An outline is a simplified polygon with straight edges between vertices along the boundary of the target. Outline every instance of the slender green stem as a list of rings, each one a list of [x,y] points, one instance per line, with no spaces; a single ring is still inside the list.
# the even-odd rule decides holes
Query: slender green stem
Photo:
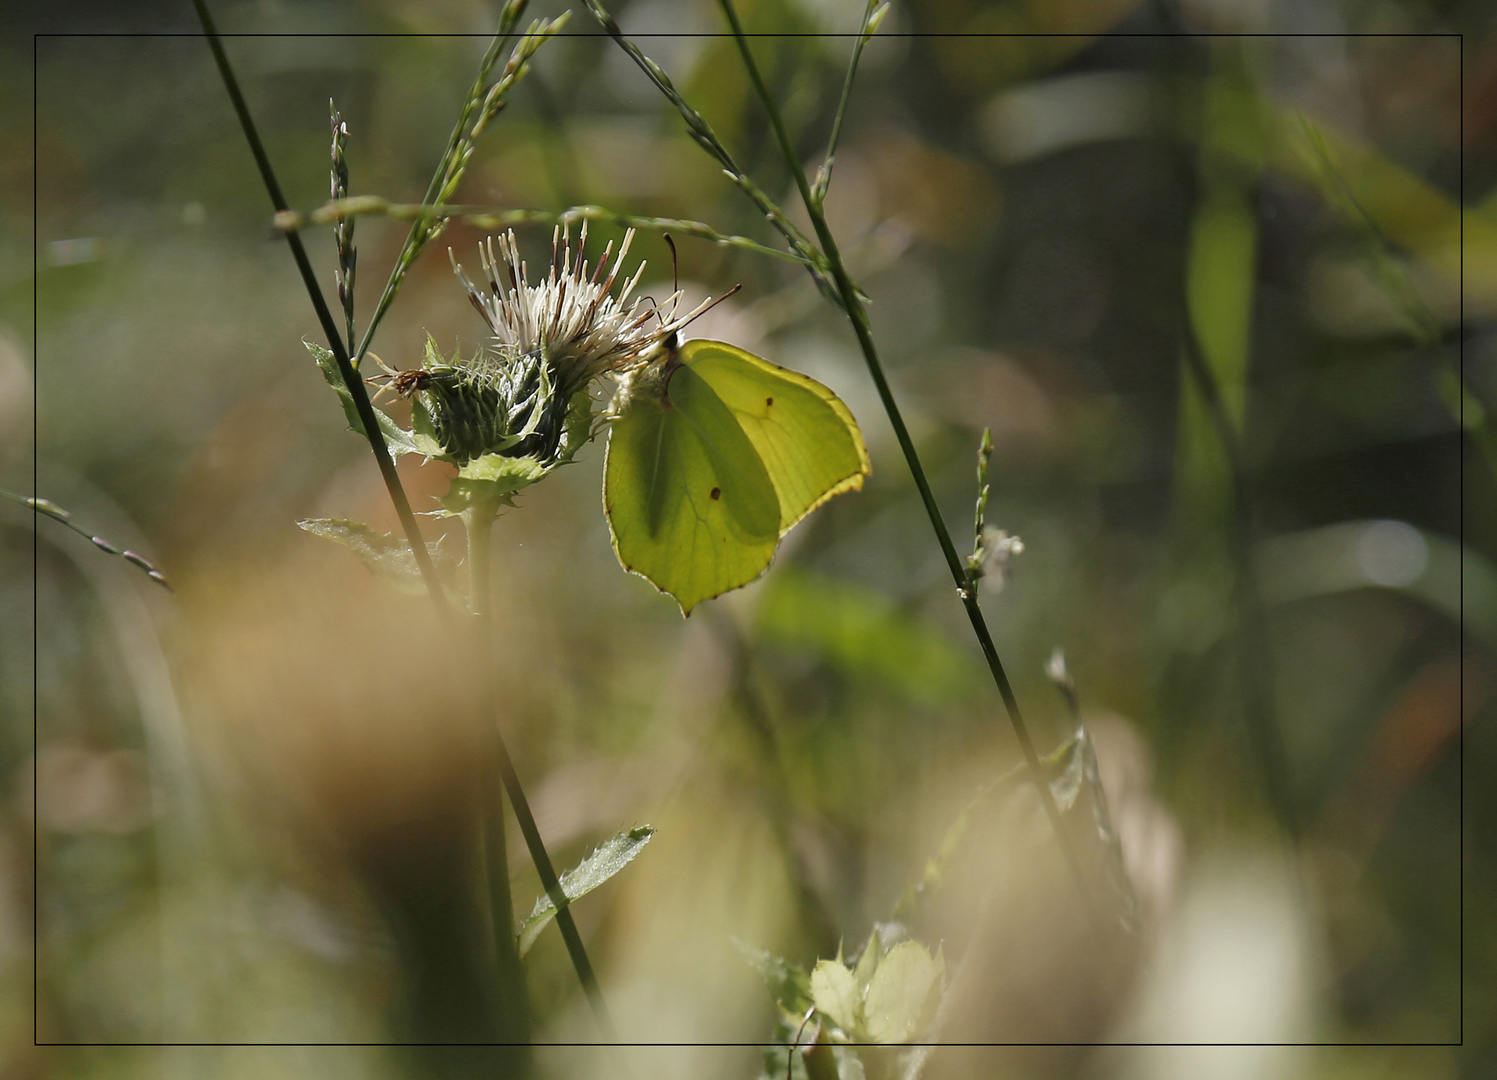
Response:
[[[382,477],[423,580],[437,609],[445,616],[447,609],[446,598],[378,423],[364,383],[357,375],[299,236],[288,232],[286,239],[346,386],[353,400]],[[289,209],[204,0],[192,0],[222,79],[270,198],[278,213]]]
[[[524,977],[514,935],[515,920],[509,879],[503,788],[498,782],[503,739],[497,723],[480,720],[477,726],[478,751],[475,762],[479,833],[494,965],[499,974],[500,1014],[506,1025],[506,1039],[528,1041],[529,1020]],[[477,503],[462,514],[467,536],[470,610],[476,622],[474,662],[478,670],[491,674],[494,670],[491,565],[491,532],[498,508],[497,503]],[[493,674],[487,676],[489,700],[498,700]]]
[[[721,245],[732,246],[807,266],[812,265],[801,255],[769,246],[739,235],[720,233],[704,223],[690,220],[625,214],[598,205],[580,205],[557,211],[461,205],[392,203],[377,196],[356,196],[332,201],[308,213],[292,212],[276,216],[275,224],[278,229],[289,230],[343,221],[358,216],[381,216],[398,220],[440,216],[445,219],[460,219],[481,229],[496,230],[522,224],[568,225],[582,221],[601,221],[627,228],[644,229],[691,236]]]
[[[855,75],[864,47],[871,38],[888,7],[887,3],[880,4],[880,0],[868,0],[850,59],[832,126],[823,163],[812,186],[812,193],[818,205],[822,204],[829,186],[842,124],[847,110]]]
[[[496,747],[501,778],[508,794],[524,839],[530,852],[543,888],[556,907],[556,922],[605,1042],[618,1043],[619,1038],[579,932],[570,911],[570,902],[561,885],[556,871],[546,851],[533,815],[522,788],[512,760],[501,735]]]
[[[118,556],[142,570],[154,581],[169,591],[173,591],[165,576],[146,558],[131,550],[119,548],[101,536],[97,535],[75,523],[70,512],[45,498],[22,495],[0,488],[0,497],[31,509],[60,523],[89,541],[106,554]]]
[[[557,908],[556,921],[598,1024],[607,1042],[618,1042],[618,1037],[592,966],[571,913],[570,904],[541,837],[497,720],[486,727],[481,753],[485,777],[497,774],[506,790],[543,888]],[[494,673],[492,642],[491,530],[499,504],[480,504],[469,509],[463,516],[468,533],[470,577],[470,605],[479,622],[482,653],[479,660],[483,670]],[[507,876],[496,882],[496,871],[505,869],[502,803],[497,813],[487,812],[484,821],[490,870],[490,904],[494,919],[496,940],[502,932],[507,939],[495,944],[502,958],[515,951],[514,920]],[[490,697],[499,701],[498,685],[490,679]],[[486,809],[495,806],[485,791]]]
[[[791,249],[804,260],[818,288],[834,303],[840,306],[843,301],[829,276],[820,252],[738,165],[705,118],[685,100],[662,68],[642,52],[626,37],[599,0],[584,0],[589,9],[610,36],[676,108],[686,124],[689,135],[707,153],[721,165],[725,174],[754,204],[783,236]]]
[[[422,201],[422,206],[445,204],[458,187],[473,153],[475,139],[506,105],[508,90],[529,71],[529,62],[538,48],[562,27],[570,15],[565,12],[555,20],[535,20],[516,46],[499,79],[485,90],[488,77],[526,8],[529,0],[509,0],[502,12],[498,31],[483,59],[447,145]],[[392,270],[353,360],[356,368],[370,346],[377,328],[402,285],[405,275],[425,245],[440,234],[446,219],[423,213],[416,218]]]
[[[871,376],[909,468],[992,677],[998,689],[1043,807],[1067,860],[1089,905],[1091,896],[1086,877],[1043,772],[1038,755],[974,592],[967,588],[967,574],[933,494],[920,459],[883,370],[872,336],[866,310],[846,269],[822,209],[813,198],[803,169],[791,144],[777,108],[754,61],[732,0],[720,0],[751,80],[767,112],[778,143],[797,184]]]

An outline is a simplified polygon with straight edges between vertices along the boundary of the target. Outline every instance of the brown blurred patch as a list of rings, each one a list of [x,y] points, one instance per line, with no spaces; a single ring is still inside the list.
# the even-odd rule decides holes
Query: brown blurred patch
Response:
[[[1322,833],[1329,840],[1363,856],[1378,843],[1404,796],[1429,770],[1457,738],[1461,727],[1485,702],[1491,687],[1491,670],[1471,657],[1450,656],[1431,662],[1413,676],[1385,712],[1351,779],[1323,816]]]
[[[938,149],[897,129],[886,126],[859,144],[859,154],[877,178],[883,217],[896,216],[925,240],[955,248],[972,247],[988,234],[1000,211],[1000,191],[984,165]]]

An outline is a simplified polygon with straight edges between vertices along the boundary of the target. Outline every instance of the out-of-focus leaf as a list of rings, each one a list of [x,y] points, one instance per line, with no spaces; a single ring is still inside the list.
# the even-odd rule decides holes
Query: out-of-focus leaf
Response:
[[[1133,928],[1136,918],[1136,903],[1131,884],[1124,870],[1117,835],[1111,823],[1091,741],[1082,727],[1074,736],[1040,760],[1057,806],[1085,848],[1094,852],[1105,871],[1112,897],[1126,927]],[[1013,795],[1028,779],[1028,767],[1021,764],[978,790],[949,827],[935,856],[928,861],[920,880],[907,888],[893,911],[897,919],[909,918],[920,904],[940,888],[948,868],[966,838],[977,812],[987,803]]]
[[[406,538],[378,532],[368,525],[352,519],[303,519],[296,524],[304,530],[346,546],[355,552],[375,576],[405,591],[418,593],[424,591],[425,585]],[[437,541],[429,541],[426,547],[438,572],[450,571],[454,564],[454,558]]]
[[[849,1033],[860,1032],[862,1027],[862,995],[853,974],[844,964],[836,960],[823,960],[818,962],[811,974],[810,983],[811,997],[818,1011]]]
[[[879,964],[867,991],[864,1003],[865,1032],[872,1041],[882,1043],[901,1043],[910,1041],[929,1018],[928,1004],[944,975],[944,957],[939,953],[933,958],[922,945],[914,941],[905,941],[893,947]]]
[[[1418,529],[1405,522],[1389,520],[1343,522],[1275,537],[1259,544],[1254,558],[1266,599],[1271,603],[1290,603],[1359,588],[1389,588],[1412,596],[1465,627],[1491,645],[1497,645],[1497,569],[1478,552],[1448,538]]]
[[[883,949],[881,937],[876,927],[863,950],[853,970],[854,978],[861,993],[866,992],[883,956]]]
[[[880,594],[855,582],[831,579],[798,568],[786,567],[769,583],[758,610],[757,632],[764,641],[801,652],[812,651],[854,680],[876,682],[889,686],[918,703],[936,705],[959,699],[981,684],[982,672],[965,649],[936,628],[911,617]]]
[[[789,1015],[802,1015],[811,1005],[809,977],[803,969],[778,956],[733,937],[734,945],[765,982],[775,1002]]]
[[[620,871],[639,854],[656,831],[649,825],[617,833],[606,841],[574,868],[562,874],[560,880],[562,890],[568,901],[572,902],[596,889]],[[518,954],[523,958],[546,926],[556,917],[556,906],[550,895],[542,894],[536,901],[531,914],[525,921],[518,936]]]

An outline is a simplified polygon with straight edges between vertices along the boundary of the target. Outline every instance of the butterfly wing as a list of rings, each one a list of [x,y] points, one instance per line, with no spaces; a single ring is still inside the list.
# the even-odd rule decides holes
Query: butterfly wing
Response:
[[[687,367],[712,389],[737,420],[738,426],[757,452],[773,484],[779,503],[779,529],[781,535],[821,504],[842,492],[860,489],[871,468],[860,430],[845,404],[820,382],[722,342],[699,339],[683,343],[678,354]]]
[[[678,367],[671,375],[666,396],[636,398],[612,425],[605,463],[604,502],[614,548],[622,565],[676,598],[685,615],[700,601],[753,581],[770,564],[780,533],[780,506],[775,487],[755,447],[732,412],[712,387],[687,367]]]

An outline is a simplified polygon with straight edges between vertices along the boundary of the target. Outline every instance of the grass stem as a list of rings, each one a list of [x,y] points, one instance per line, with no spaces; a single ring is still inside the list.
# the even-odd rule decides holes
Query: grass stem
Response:
[[[298,234],[286,233],[286,239],[342,377],[353,400],[382,477],[426,588],[441,616],[448,615],[448,603],[378,423],[364,383],[358,376]],[[192,0],[220,74],[270,198],[277,213],[289,210],[288,206],[204,0]]]
[[[735,247],[810,267],[808,260],[795,252],[778,249],[739,235],[721,233],[705,223],[683,219],[625,214],[597,205],[577,205],[558,211],[520,208],[506,209],[485,206],[413,204],[393,203],[376,196],[355,196],[332,201],[307,213],[293,211],[276,217],[275,224],[278,229],[291,230],[348,220],[358,216],[379,216],[402,220],[439,216],[445,219],[459,219],[482,230],[498,231],[522,224],[567,225],[583,221],[603,222],[621,227],[691,236],[720,245]]]

